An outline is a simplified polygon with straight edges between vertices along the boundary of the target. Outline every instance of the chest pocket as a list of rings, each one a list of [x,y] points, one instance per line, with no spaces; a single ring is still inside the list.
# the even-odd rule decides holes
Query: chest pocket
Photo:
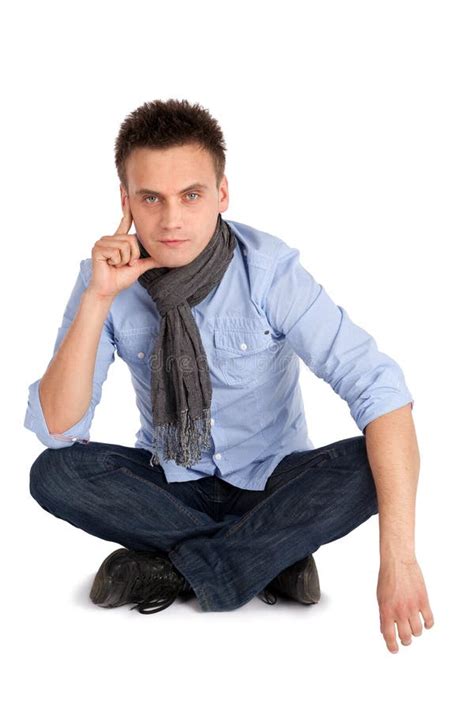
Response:
[[[214,330],[213,337],[216,359],[216,365],[221,376],[228,385],[244,386],[257,380],[271,367],[274,356],[272,345],[273,343],[270,332],[260,320],[252,321],[245,325],[234,325],[221,318],[218,325]]]
[[[152,358],[154,351],[154,346],[158,333],[156,327],[151,326],[125,330],[116,334],[116,342],[118,355],[132,368],[138,367],[151,370],[152,362]]]

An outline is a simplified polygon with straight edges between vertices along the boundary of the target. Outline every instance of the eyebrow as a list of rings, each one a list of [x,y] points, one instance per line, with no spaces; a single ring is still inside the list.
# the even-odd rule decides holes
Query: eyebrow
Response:
[[[180,193],[184,193],[191,190],[196,189],[207,190],[207,186],[204,184],[196,182],[180,191]],[[160,196],[162,194],[157,191],[145,188],[136,191],[135,194],[137,195],[148,194]]]

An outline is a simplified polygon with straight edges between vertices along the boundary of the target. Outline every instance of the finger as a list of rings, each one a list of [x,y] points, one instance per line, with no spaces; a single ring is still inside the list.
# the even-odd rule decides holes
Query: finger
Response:
[[[146,258],[142,258],[135,264],[139,270],[140,275],[146,271],[153,268],[159,268],[158,263],[151,257]]]
[[[122,266],[129,263],[130,259],[130,247],[127,242],[123,242],[117,249],[119,261],[114,260],[114,264],[117,266]]]
[[[381,630],[386,644],[390,652],[394,653],[398,652],[398,647],[396,639],[395,630],[395,625],[393,620],[383,620],[381,624]]]
[[[415,636],[421,636],[422,632],[422,626],[420,618],[419,613],[415,613],[417,614],[412,615],[409,617],[409,621],[412,633]]]
[[[98,256],[97,258],[103,261],[107,261],[110,265],[119,266],[128,262],[130,257],[129,247],[127,243],[123,242],[120,247],[109,246],[101,248],[97,251]]]
[[[131,261],[131,265],[133,265],[140,260],[141,255],[139,247],[137,235],[133,234],[130,242],[132,251]]]
[[[128,196],[126,196],[124,200],[123,211],[123,215],[119,225],[115,233],[113,234],[127,234],[131,227],[133,221],[133,217],[131,211]]]
[[[102,247],[104,244],[106,249],[111,247],[120,249],[122,251],[124,263],[131,264],[140,258],[140,252],[134,235],[121,235],[116,237],[114,236],[109,236],[103,237],[99,245],[97,246]]]
[[[434,624],[434,619],[432,611],[429,605],[429,604],[426,605],[421,607],[421,613],[423,617],[424,621],[424,625],[426,629],[430,629]]]
[[[112,237],[103,237],[95,244],[94,249],[97,252],[102,253],[108,250],[119,250],[121,257],[121,261],[128,262],[130,258],[132,248],[129,240],[124,237],[120,239]]]
[[[401,642],[404,646],[408,646],[412,643],[411,630],[409,623],[408,618],[404,617],[397,620],[398,634]]]

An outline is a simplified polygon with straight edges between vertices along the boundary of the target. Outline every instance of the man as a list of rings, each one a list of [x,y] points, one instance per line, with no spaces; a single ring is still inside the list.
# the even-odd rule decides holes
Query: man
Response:
[[[379,512],[381,564],[377,591],[381,631],[390,651],[396,651],[395,622],[404,645],[421,632],[420,611],[428,628],[434,624],[425,586],[414,552],[414,510],[419,457],[411,411],[413,400],[397,362],[378,350],[375,342],[299,263],[299,252],[280,239],[244,224],[221,218],[229,203],[223,135],[216,121],[201,106],[171,99],[144,104],[123,121],[114,149],[124,215],[114,235],[100,237],[81,264],[46,373],[30,387],[25,423],[47,447],[30,468],[30,493],[44,509],[95,536],[122,544],[98,569],[90,595],[94,603],[110,608],[134,601],[136,610],[145,614],[166,608],[180,595],[195,595],[204,611],[237,609],[258,594],[273,604],[279,595],[311,605],[320,599],[319,578],[312,554],[322,545],[343,536]],[[129,364],[141,419],[135,447],[89,441],[90,426],[115,352]],[[346,401],[362,434],[315,449],[308,436],[299,381],[299,357]]]

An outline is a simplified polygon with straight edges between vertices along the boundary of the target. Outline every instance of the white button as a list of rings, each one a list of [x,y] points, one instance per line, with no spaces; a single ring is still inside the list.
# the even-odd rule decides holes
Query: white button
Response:
[[[222,455],[220,453],[216,453],[215,455],[215,459],[220,460]]]
[[[246,350],[247,349],[247,345],[246,343],[242,343],[241,342],[240,347],[242,350]]]
[[[144,352],[140,352],[139,351],[138,356],[140,359],[144,358],[145,355]]]
[[[77,441],[77,437],[72,437],[72,441]]]
[[[211,418],[210,421],[211,425],[214,425],[215,421],[214,418]]]

